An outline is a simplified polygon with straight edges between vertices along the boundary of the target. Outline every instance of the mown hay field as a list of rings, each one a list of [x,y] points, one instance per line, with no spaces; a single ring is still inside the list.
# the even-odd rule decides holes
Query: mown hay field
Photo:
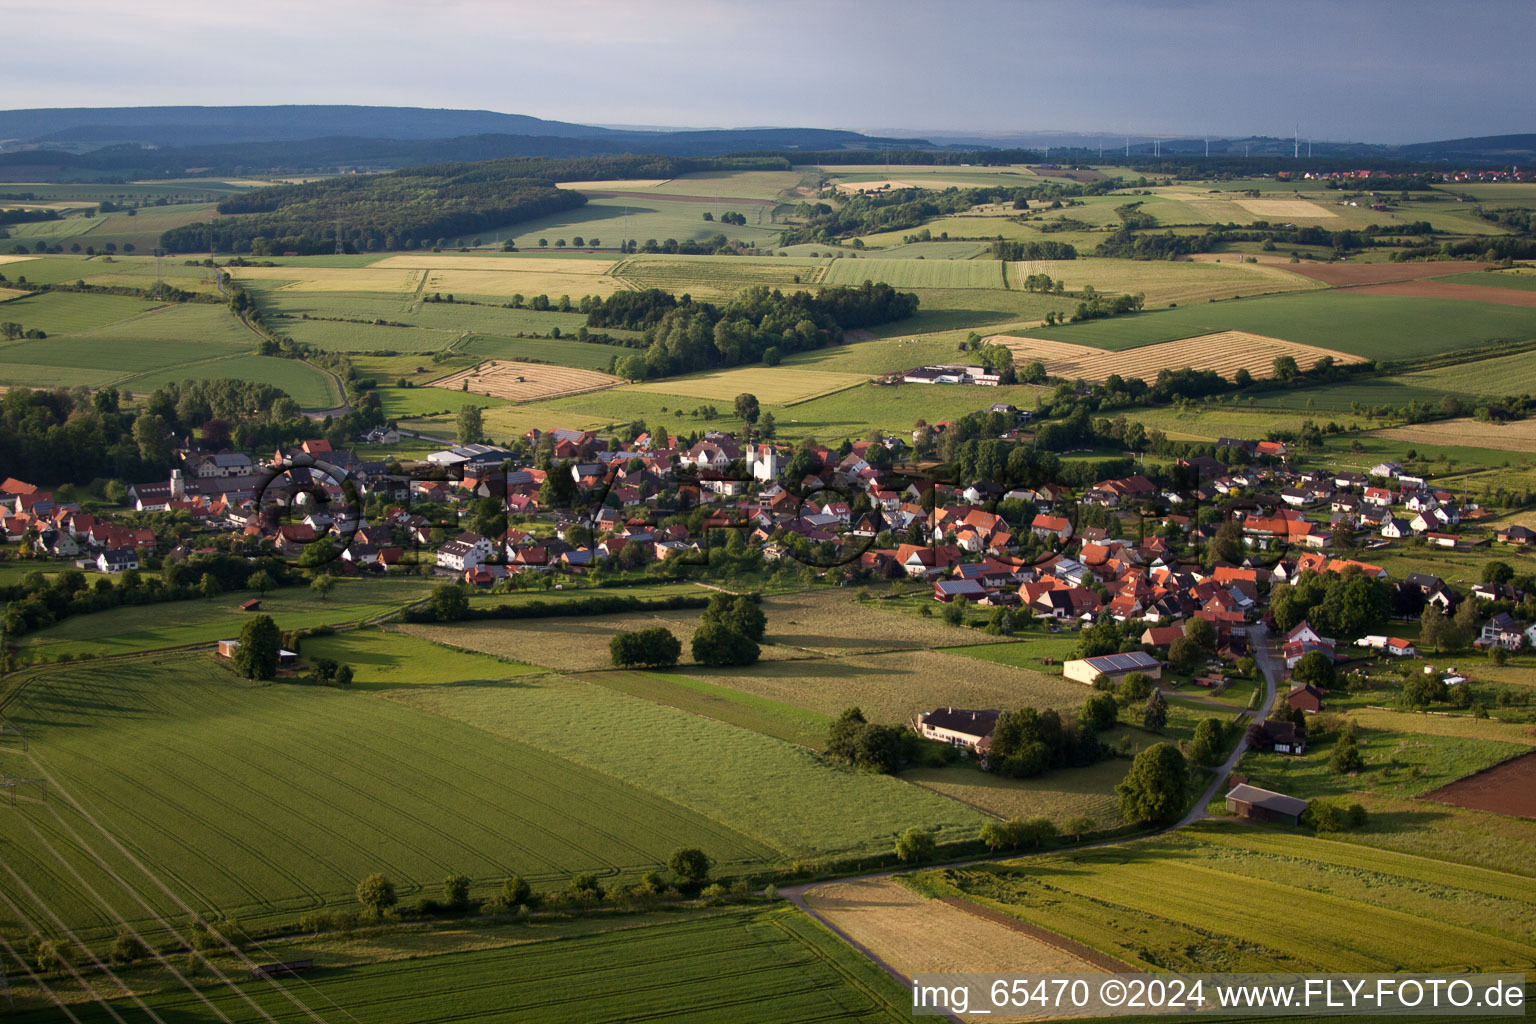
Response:
[[[1336,290],[1320,290],[1159,310],[1032,331],[1032,337],[1115,350],[1234,330],[1317,346],[1379,360],[1409,359],[1504,341],[1523,341],[1536,337],[1536,326],[1529,311],[1518,307],[1460,300],[1365,295]]]
[[[725,402],[733,401],[737,394],[752,393],[764,404],[789,405],[838,392],[865,383],[869,378],[862,374],[784,368],[750,367],[725,370],[627,385],[624,391],[673,395]]]
[[[1309,290],[1323,287],[1318,283],[1271,265],[1239,263],[1234,257],[1220,263],[1192,261],[1138,261],[1086,257],[1075,260],[1026,261],[1009,264],[1012,287],[1022,288],[1028,275],[1044,274],[1064,282],[1067,291],[1080,291],[1089,284],[1101,293],[1145,294],[1148,308],[1260,294]]]
[[[586,295],[608,296],[627,287],[616,278],[602,274],[513,269],[499,270],[478,270],[455,269],[429,271],[423,291],[464,296],[486,296],[500,298],[521,295],[530,298],[537,295],[546,295],[554,299],[567,294],[574,300]],[[583,266],[581,261],[569,261],[569,266]]]
[[[325,905],[354,906],[357,880],[377,870],[391,877],[406,899],[438,885],[447,872],[464,872],[486,893],[515,871],[556,887],[575,871],[638,872],[660,864],[677,845],[700,846],[725,864],[756,865],[776,856],[759,841],[647,789],[470,721],[422,713],[379,695],[303,686],[252,686],[218,665],[210,654],[186,654],[63,669],[28,687],[6,716],[30,732],[30,771],[52,776],[48,803],[19,807],[0,842],[5,861],[86,938],[108,939],[119,925],[81,881],[109,897],[116,910],[156,942],[165,938],[158,918],[184,918],[172,901],[104,839],[95,822],[132,850],[188,904],[268,926]],[[103,874],[109,870],[130,879],[148,911]],[[483,694],[484,688],[418,687]],[[69,830],[84,835],[99,861]]]
[[[612,257],[586,258],[582,255],[574,254],[570,257],[527,256],[514,254],[500,256],[421,253],[389,256],[369,266],[377,270],[403,268],[435,270],[489,271],[519,274],[552,274],[586,276],[599,276],[608,273],[613,264]]]
[[[1267,219],[1295,220],[1300,219],[1321,219],[1339,216],[1336,212],[1309,200],[1297,199],[1262,199],[1235,199],[1237,205],[1257,216]]]
[[[1516,452],[1536,452],[1536,421],[1521,420],[1504,423],[1482,422],[1467,417],[1430,423],[1409,425],[1375,431],[1376,436],[1392,440],[1424,444],[1465,446]]]
[[[1098,969],[1079,958],[1031,936],[937,900],[921,896],[889,876],[821,885],[805,891],[805,904],[909,979],[917,974],[950,972],[1095,973]]]
[[[832,261],[823,280],[829,285],[859,285],[866,281],[888,284],[899,289],[921,288],[958,289],[1004,289],[1006,266],[995,260],[923,260],[867,258],[861,257],[856,259],[845,258]]]
[[[946,706],[1003,709],[1028,705],[1076,712],[1088,694],[1085,687],[1043,673],[926,650],[911,650],[806,659],[764,661],[745,669],[721,669],[697,674],[713,683],[832,716],[851,706],[859,706],[870,720],[892,724],[911,722],[916,715]]]
[[[875,776],[839,767],[787,742],[581,681],[579,676],[520,676],[505,685],[396,688],[383,694],[387,699],[555,754],[719,823],[723,833],[748,836],[786,858],[887,851],[896,834],[917,820],[934,829],[942,841],[973,837],[984,816],[957,803],[889,776]]]
[[[701,614],[699,609],[677,609],[640,613],[537,618],[506,621],[493,620],[445,625],[404,625],[398,628],[408,635],[560,671],[593,671],[612,667],[608,642],[618,633],[660,626],[667,628],[683,643],[682,665],[692,665],[688,647]],[[795,651],[764,644],[763,659],[770,660],[797,656]]]
[[[951,884],[967,896],[1149,970],[1214,971],[1398,971],[1527,969],[1536,959],[1536,914],[1529,900],[1529,878],[1273,830],[1229,823],[1200,823],[1177,834],[1096,850],[1081,850],[995,865],[941,871],[929,876],[941,887]]]
[[[393,269],[374,266],[354,268],[309,266],[303,267],[274,266],[270,267],[231,267],[228,271],[236,281],[268,283],[271,290],[296,292],[329,291],[413,294],[421,286],[424,270],[404,268]]]
[[[529,401],[566,395],[572,395],[615,386],[621,382],[619,378],[593,370],[516,361],[490,360],[475,367],[459,371],[432,382],[428,386],[455,391],[465,390],[514,401]]]
[[[580,191],[603,191],[652,189],[667,183],[670,179],[614,179],[558,182],[555,187]]]
[[[1100,382],[1112,375],[1153,380],[1161,369],[1182,369],[1211,370],[1230,380],[1242,368],[1256,378],[1272,377],[1276,358],[1291,356],[1304,371],[1329,356],[1339,365],[1364,361],[1360,356],[1237,331],[1227,331],[1119,351],[1096,350],[1057,341],[1000,335],[987,339],[1010,348],[1017,364],[1041,360],[1049,375]]]
[[[622,261],[614,268],[613,275],[639,288],[659,288],[677,293],[688,293],[697,298],[726,298],[747,287],[761,285],[786,291],[809,290],[822,282],[826,266],[826,261],[802,259],[751,260],[743,257],[689,258],[639,255]]]

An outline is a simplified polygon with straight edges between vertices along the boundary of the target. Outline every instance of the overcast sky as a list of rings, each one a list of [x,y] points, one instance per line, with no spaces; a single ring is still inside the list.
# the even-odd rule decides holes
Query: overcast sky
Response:
[[[9,43],[0,70],[0,107],[168,104],[354,103],[485,109],[587,123],[730,127],[758,125],[965,131],[1081,130],[1114,133],[1290,135],[1299,121],[1303,137],[1395,143],[1534,130],[1536,3],[1531,0],[1013,0],[260,0],[247,4],[102,0],[0,0],[0,19]]]

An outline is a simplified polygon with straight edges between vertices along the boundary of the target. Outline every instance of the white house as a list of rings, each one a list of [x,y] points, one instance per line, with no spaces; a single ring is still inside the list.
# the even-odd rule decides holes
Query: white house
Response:
[[[984,754],[990,747],[991,737],[1000,713],[996,710],[969,710],[950,707],[919,715],[913,727],[924,738],[946,743]]]
[[[785,461],[774,446],[753,444],[748,447],[746,455],[746,467],[754,479],[767,483],[777,478],[784,468]]]

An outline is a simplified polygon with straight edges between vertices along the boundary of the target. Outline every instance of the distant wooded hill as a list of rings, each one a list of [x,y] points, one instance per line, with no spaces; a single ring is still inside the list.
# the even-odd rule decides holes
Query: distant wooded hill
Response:
[[[588,200],[580,192],[555,187],[556,181],[635,178],[668,178],[695,171],[725,169],[782,169],[789,165],[784,159],[679,158],[658,156],[603,156],[568,160],[519,159],[431,165],[375,175],[346,175],[307,183],[256,189],[227,198],[217,205],[221,218],[166,231],[160,243],[169,253],[208,251],[210,236],[218,251],[263,254],[282,252],[312,254],[334,252],[339,241],[346,252],[428,248],[443,239],[485,232],[582,205]]]

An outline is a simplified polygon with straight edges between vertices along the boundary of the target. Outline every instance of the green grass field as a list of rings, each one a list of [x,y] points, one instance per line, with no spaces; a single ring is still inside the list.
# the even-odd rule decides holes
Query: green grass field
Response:
[[[790,743],[616,691],[605,685],[580,682],[580,677],[522,676],[503,686],[420,687],[388,691],[388,698],[417,710],[468,724],[490,733],[555,753],[600,774],[618,778],[715,821],[775,851],[783,858],[885,852],[897,833],[914,821],[922,821],[946,840],[972,837],[982,818],[974,811],[891,777],[862,774],[834,766]]]
[[[891,285],[900,289],[1004,289],[1005,266],[996,260],[883,259],[878,258],[834,259],[827,270],[825,281],[828,285],[858,285],[867,280]]]
[[[455,350],[476,359],[495,359],[544,362],[566,366],[607,372],[614,359],[631,354],[635,351],[621,346],[580,342],[566,339],[501,337],[488,335],[473,335]]]
[[[433,643],[413,636],[375,627],[304,640],[302,654],[305,659],[329,658],[354,668],[354,687],[360,689],[383,689],[395,686],[432,685],[491,681],[540,671],[536,667]]]
[[[149,300],[109,295],[96,295],[74,292],[48,292],[15,299],[1,306],[6,320],[19,323],[25,328],[41,330],[50,335],[76,333],[98,328],[134,317],[153,309],[157,304]],[[13,280],[23,274],[13,273],[9,275]]]
[[[1506,270],[1475,272],[1451,275],[1433,279],[1450,283],[1466,284],[1485,287],[1505,288],[1523,290],[1536,290],[1536,274],[1528,270]]]
[[[583,869],[609,876],[654,868],[679,844],[704,847],[725,866],[748,866],[774,859],[773,851],[705,813],[691,811],[647,788],[485,728],[486,723],[427,713],[377,695],[301,685],[250,685],[200,653],[60,670],[32,683],[6,712],[30,734],[28,769],[52,778],[48,803],[20,807],[0,841],[5,861],[81,935],[99,939],[116,932],[108,906],[155,936],[163,926],[155,918],[184,918],[174,901],[147,877],[150,873],[185,902],[267,926],[326,904],[350,905],[358,878],[383,870],[407,896],[455,871],[469,875],[486,891],[514,871],[556,886]],[[470,696],[523,689],[516,679],[483,686],[436,688]],[[137,852],[148,871],[130,865],[106,832]],[[140,905],[105,873],[121,872],[149,908]],[[1,908],[8,931],[18,924]]]
[[[25,657],[29,653],[52,658],[61,653],[101,655],[132,653],[196,643],[211,643],[236,636],[248,615],[237,608],[239,603],[257,595],[253,592],[236,592],[209,599],[201,598],[169,604],[131,605],[74,617],[16,639]],[[428,595],[432,585],[428,579],[344,580],[324,600],[304,586],[269,591],[262,599],[262,607],[284,630],[323,624],[336,624],[371,618]]]
[[[1529,878],[1233,823],[1208,823],[1175,834],[1097,850],[1077,851],[921,876],[926,888],[957,889],[973,899],[1053,930],[1146,970],[1205,971],[1362,971],[1527,969],[1536,958],[1536,921],[1529,908]]]
[[[725,1020],[747,1024],[893,1024],[906,1018],[907,994],[892,979],[798,910],[782,905],[542,923],[420,938],[418,942],[387,936],[365,942],[361,951],[332,949],[322,944],[284,943],[263,951],[273,959],[315,958],[323,966],[284,988],[323,1019],[348,1018],[378,1024],[433,1024],[443,1021],[563,1020],[607,1024],[649,1019],[701,1024]],[[266,982],[241,981],[238,991],[208,982],[203,994],[226,1019],[243,1020],[255,1007],[281,1021],[304,1012]],[[210,1009],[188,991],[173,986],[144,1000],[161,1021],[205,1019]],[[81,1024],[140,1019],[140,1008],[123,999],[114,1006],[119,1018],[88,1002],[71,1008]],[[17,1024],[58,1019],[38,998],[18,987]],[[171,980],[160,971],[123,972],[131,982],[162,985]],[[232,956],[216,958],[230,974],[241,974]]]
[[[147,393],[164,384],[186,380],[234,379],[267,383],[284,391],[304,408],[310,410],[334,408],[344,401],[334,379],[322,370],[300,360],[258,355],[233,355],[179,365],[128,378],[118,382],[120,387],[134,393]]]
[[[672,201],[648,195],[642,196],[592,198],[586,205],[539,219],[479,232],[484,239],[514,240],[520,249],[531,251],[538,248],[538,238],[546,238],[552,249],[560,238],[570,243],[578,234],[588,240],[596,235],[608,248],[617,248],[620,240],[705,240],[718,233],[756,245],[773,245],[782,229],[771,220],[771,206],[735,204],[730,198],[706,201]],[[728,211],[742,212],[749,221],[742,227],[721,224],[717,218]],[[701,215],[710,211],[716,219],[706,222]]]
[[[1524,341],[1536,336],[1536,320],[1527,309],[1459,300],[1376,296],[1319,291],[1160,310],[1031,332],[1034,336],[1116,350],[1228,330],[1242,330],[1383,360],[1412,358],[1505,341]]]
[[[622,260],[615,269],[614,275],[640,288],[659,288],[679,293],[688,293],[700,298],[726,298],[749,286],[760,285],[792,291],[799,287],[808,290],[825,282],[828,264],[835,266],[838,261],[816,260],[801,258],[750,259],[743,257],[701,257],[646,255],[642,254]]]
[[[1437,406],[1445,395],[1451,395],[1473,405],[1485,400],[1536,392],[1536,350],[1496,356],[1380,378],[1342,382],[1256,396],[1256,405],[1265,409],[1312,410],[1331,413],[1352,410],[1357,404],[1363,408],[1389,407],[1402,408],[1413,402]]]

